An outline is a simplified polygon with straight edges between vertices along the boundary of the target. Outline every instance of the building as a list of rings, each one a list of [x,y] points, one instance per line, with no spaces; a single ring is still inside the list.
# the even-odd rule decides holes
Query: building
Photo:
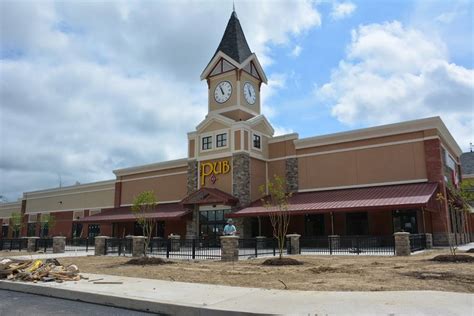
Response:
[[[463,183],[467,183],[469,185],[467,189],[471,192],[471,196],[474,196],[474,153],[472,150],[472,143],[471,145],[471,151],[462,154],[461,157],[462,175],[462,179]],[[470,208],[470,224],[469,222],[470,227],[474,227],[474,200],[469,200]],[[471,241],[474,241],[474,230],[471,230]]]
[[[323,235],[390,235],[397,231],[407,231],[411,233],[433,233],[434,244],[446,244],[450,237],[461,243],[469,241],[472,227],[466,213],[449,209],[447,204],[436,200],[437,193],[447,194],[447,183],[457,185],[460,180],[460,148],[440,118],[436,117],[300,139],[297,133],[274,137],[274,130],[261,111],[260,87],[268,81],[257,57],[249,48],[236,13],[233,12],[217,49],[200,77],[208,84],[208,114],[195,130],[188,133],[188,158],[115,170],[116,180],[24,193],[22,202],[5,207],[6,212],[0,211],[3,222],[8,223],[9,211],[20,208],[24,222],[22,235],[39,235],[42,214],[51,213],[57,218],[57,224],[47,233],[69,236],[94,236],[99,234],[119,237],[141,233],[130,210],[134,197],[145,190],[153,190],[160,202],[153,215],[158,221],[155,236],[175,234],[185,237],[214,238],[220,235],[227,218],[234,218],[240,235],[246,237],[261,235],[272,236],[267,210],[260,205],[261,191],[275,174],[285,179],[288,190],[294,192],[289,207],[291,214],[290,231],[308,236]]]

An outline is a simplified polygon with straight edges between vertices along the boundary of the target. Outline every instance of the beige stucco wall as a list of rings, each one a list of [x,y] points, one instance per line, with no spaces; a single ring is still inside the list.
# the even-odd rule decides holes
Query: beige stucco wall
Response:
[[[129,205],[133,203],[134,198],[144,191],[153,191],[156,197],[159,202],[172,201],[180,200],[185,197],[187,185],[187,173],[181,168],[176,168],[171,170],[166,170],[160,171],[160,176],[156,177],[151,175],[148,177],[139,177],[138,179],[130,181],[122,181],[121,205]],[[180,172],[180,173],[168,175],[175,171]]]
[[[353,185],[401,181],[423,179],[427,178],[426,171],[423,141],[418,142],[408,143],[387,146],[332,153],[303,157],[298,157],[299,189],[307,189]]]
[[[16,202],[4,203],[0,204],[0,219],[3,218],[10,218],[12,213],[15,212],[21,213],[21,201],[18,202]]]
[[[222,109],[226,107],[232,106],[237,104],[237,82],[236,71],[230,71],[230,72],[220,75],[211,78],[208,93],[209,107],[209,111],[213,111]],[[230,97],[227,101],[223,103],[219,103],[215,101],[214,95],[216,86],[222,81],[229,81],[232,86],[232,92]]]
[[[274,175],[276,175],[283,178],[285,177],[285,160],[279,160],[275,161],[272,161],[268,162],[268,177],[269,181],[273,179],[274,177]]]
[[[113,207],[115,190],[114,181],[109,181],[103,182],[47,190],[24,193],[24,197],[26,200],[26,213],[45,212],[52,211],[93,209],[100,208]]]
[[[268,144],[269,154],[269,159],[276,158],[280,157],[293,156],[296,154],[295,146],[294,145],[293,140],[285,140],[287,141],[283,141],[275,143],[270,143]]]
[[[215,131],[219,130],[228,129],[229,127],[229,126],[219,122],[215,121],[213,121],[202,129],[197,131],[200,133],[206,133]]]

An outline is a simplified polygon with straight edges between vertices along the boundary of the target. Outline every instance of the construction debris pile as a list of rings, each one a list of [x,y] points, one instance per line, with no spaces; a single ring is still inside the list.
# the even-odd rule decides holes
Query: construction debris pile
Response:
[[[42,281],[45,282],[52,282],[54,281],[60,283],[64,281],[77,281],[81,279],[77,265],[70,265],[66,267],[62,266],[56,259],[34,260],[0,259],[0,279],[16,280],[34,282]]]

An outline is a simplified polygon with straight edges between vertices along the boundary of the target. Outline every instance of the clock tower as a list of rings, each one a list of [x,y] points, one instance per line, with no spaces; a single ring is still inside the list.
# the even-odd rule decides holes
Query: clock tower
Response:
[[[267,83],[267,79],[263,70],[255,54],[251,52],[236,13],[237,12],[233,11],[229,20],[223,36],[219,45],[213,57],[206,67],[201,75],[201,80],[206,80],[208,84],[208,113],[219,114],[235,121],[245,121],[261,114],[261,106],[260,89],[262,83]]]

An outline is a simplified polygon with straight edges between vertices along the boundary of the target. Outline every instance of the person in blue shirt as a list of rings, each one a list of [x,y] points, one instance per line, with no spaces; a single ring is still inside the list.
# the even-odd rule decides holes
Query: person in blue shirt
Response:
[[[224,235],[235,235],[236,233],[236,228],[233,224],[233,220],[231,219],[230,218],[227,222],[227,226],[226,224],[223,231]]]

